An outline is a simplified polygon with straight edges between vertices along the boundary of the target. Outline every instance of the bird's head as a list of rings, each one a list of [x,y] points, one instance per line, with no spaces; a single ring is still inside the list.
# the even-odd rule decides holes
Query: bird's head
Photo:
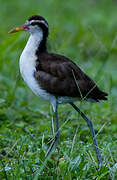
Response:
[[[23,25],[11,30],[9,33],[13,33],[21,31],[27,31],[31,34],[32,34],[36,33],[40,31],[47,36],[48,34],[48,29],[49,29],[47,21],[41,16],[39,15],[34,15],[30,17],[29,18],[24,25]]]

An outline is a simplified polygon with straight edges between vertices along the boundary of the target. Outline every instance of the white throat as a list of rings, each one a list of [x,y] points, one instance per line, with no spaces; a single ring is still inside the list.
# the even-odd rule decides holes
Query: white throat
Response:
[[[36,69],[35,70],[36,65],[36,61],[37,59],[36,54],[37,48],[38,48],[41,41],[43,37],[43,35],[42,31],[38,31],[30,35],[29,39],[21,55],[19,64],[20,66],[20,71],[22,76],[24,80],[32,90],[33,86],[34,88],[33,84],[34,80],[34,72]]]
[[[42,40],[43,36],[43,35],[42,31],[36,31],[36,32],[31,34],[25,47],[21,55],[20,60],[20,68],[21,74],[24,72],[21,72],[25,70],[23,69],[27,70],[25,69],[31,69],[33,68],[34,70],[36,61],[37,58],[36,55],[36,52]]]
[[[34,33],[30,34],[30,36],[26,45],[22,54],[27,52],[28,53],[31,55],[34,54],[39,46],[41,41],[42,41],[43,35],[42,31],[37,31]]]

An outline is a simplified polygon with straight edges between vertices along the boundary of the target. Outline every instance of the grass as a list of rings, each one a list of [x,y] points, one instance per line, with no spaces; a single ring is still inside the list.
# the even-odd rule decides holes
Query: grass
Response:
[[[1,0],[0,3],[0,60],[0,179],[25,179],[29,180],[46,179],[65,179],[90,180],[94,179],[99,180],[117,180],[117,175],[117,100],[117,20],[116,1],[106,0],[99,1],[99,0],[80,1],[76,0],[64,1],[55,0],[41,1],[28,1]],[[27,18],[33,14],[39,14],[45,17],[48,21],[50,25],[50,35],[48,41],[48,47],[50,51],[63,54],[71,58],[91,77],[96,81],[100,88],[109,93],[108,101],[97,104],[85,102],[81,103],[77,103],[81,110],[93,121],[100,149],[105,161],[101,169],[97,172],[97,162],[91,136],[84,120],[68,105],[61,105],[59,108],[59,120],[61,131],[60,140],[57,149],[53,152],[52,156],[49,160],[45,161],[45,155],[49,146],[48,142],[52,139],[51,124],[53,114],[51,105],[36,97],[32,93],[20,77],[19,70],[18,60],[29,36],[24,33],[17,33],[13,35],[8,35],[8,31],[12,28],[24,23]],[[112,164],[107,163],[108,161]]]

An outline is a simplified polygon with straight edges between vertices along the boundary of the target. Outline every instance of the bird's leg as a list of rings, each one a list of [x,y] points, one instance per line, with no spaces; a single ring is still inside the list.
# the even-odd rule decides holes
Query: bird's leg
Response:
[[[95,133],[92,121],[86,117],[84,113],[80,111],[80,110],[74,103],[70,103],[74,109],[78,112],[87,123],[87,124],[90,129],[92,135],[93,141],[95,148],[97,158],[98,162],[99,170],[103,162],[103,159],[102,159],[100,151],[98,147],[97,141],[95,135]]]
[[[57,142],[59,138],[60,134],[59,130],[58,117],[58,103],[56,98],[56,102],[54,110],[55,116],[55,134],[52,142],[46,154],[46,157],[48,157],[52,151],[52,150],[54,146]]]

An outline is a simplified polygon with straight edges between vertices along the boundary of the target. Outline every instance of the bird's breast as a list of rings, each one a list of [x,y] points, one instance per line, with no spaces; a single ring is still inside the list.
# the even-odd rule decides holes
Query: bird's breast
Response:
[[[29,55],[27,51],[26,53],[25,50],[24,50],[20,58],[20,64],[19,62],[20,68],[20,72],[23,78],[26,82],[30,80],[29,79],[33,78],[33,74],[35,70],[35,66],[36,58],[34,55]]]
[[[20,59],[20,72],[24,80],[29,87],[33,92],[33,93],[39,97],[40,97],[52,103],[54,100],[55,102],[55,97],[49,93],[48,93],[43,89],[42,89],[37,81],[34,76],[34,72],[36,71],[35,64],[36,66],[36,57],[32,55],[33,56],[28,56],[29,54],[24,51],[21,56]]]

